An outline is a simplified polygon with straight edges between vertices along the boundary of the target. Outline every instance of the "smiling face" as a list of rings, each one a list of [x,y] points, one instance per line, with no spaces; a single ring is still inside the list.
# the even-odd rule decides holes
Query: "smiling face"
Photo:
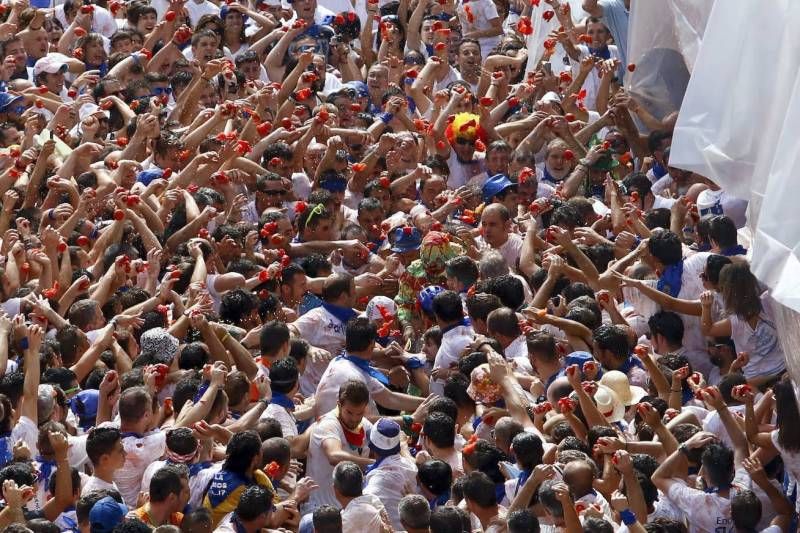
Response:
[[[608,30],[602,22],[590,22],[587,26],[587,34],[592,37],[592,48],[598,48],[604,45],[608,42],[609,36]]]
[[[477,75],[480,69],[481,61],[481,54],[479,45],[472,42],[464,42],[458,49],[458,68],[462,75],[469,76],[473,76]]]

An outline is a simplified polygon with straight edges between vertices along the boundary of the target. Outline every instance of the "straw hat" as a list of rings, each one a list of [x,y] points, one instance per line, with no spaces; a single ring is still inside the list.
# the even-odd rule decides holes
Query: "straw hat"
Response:
[[[598,409],[603,415],[609,423],[620,422],[624,417],[625,411],[625,407],[620,400],[616,393],[610,388],[601,384],[595,393],[594,398]]]
[[[623,373],[619,371],[613,370],[605,373],[600,379],[600,383],[613,390],[625,407],[636,404],[649,393],[642,388],[637,386],[631,386],[627,376]]]

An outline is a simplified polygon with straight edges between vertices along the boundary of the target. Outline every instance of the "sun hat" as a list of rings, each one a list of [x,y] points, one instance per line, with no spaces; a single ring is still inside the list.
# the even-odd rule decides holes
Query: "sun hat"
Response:
[[[494,405],[502,396],[501,387],[490,379],[490,369],[488,364],[484,363],[473,369],[470,375],[470,384],[467,390],[468,395],[477,402],[486,405]]]
[[[623,373],[617,370],[613,370],[605,373],[600,380],[601,384],[613,390],[624,406],[636,405],[644,396],[648,395],[646,390],[640,387],[631,385],[627,376]]]
[[[610,424],[621,421],[624,417],[625,411],[625,407],[615,392],[610,388],[604,385],[600,384],[594,395],[594,399],[598,409]]]

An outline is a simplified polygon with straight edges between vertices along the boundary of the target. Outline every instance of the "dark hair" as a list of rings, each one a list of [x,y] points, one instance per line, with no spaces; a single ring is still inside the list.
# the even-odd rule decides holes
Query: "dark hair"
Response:
[[[662,232],[656,232],[652,234],[648,241],[648,249],[651,255],[661,262],[663,265],[668,266],[678,263],[683,258],[682,244],[679,237],[674,233],[670,231],[664,231]]]
[[[272,356],[276,355],[278,351],[290,338],[290,334],[287,324],[282,321],[272,320],[265,323],[262,327],[260,338],[260,349],[262,356]]]
[[[444,397],[453,401],[457,407],[474,408],[476,402],[468,395],[467,390],[470,383],[470,379],[461,373],[457,373],[450,376],[445,382],[443,393]]]
[[[540,330],[534,330],[526,336],[527,349],[530,357],[531,355],[549,362],[555,362],[558,358],[557,346],[555,338],[551,333]]]
[[[723,250],[736,246],[738,242],[738,238],[736,225],[730,217],[723,215],[718,215],[710,218],[709,231],[709,238],[715,241],[720,249]]]
[[[118,441],[122,439],[119,429],[112,427],[94,427],[89,431],[86,441],[86,451],[89,458],[94,466],[98,466],[102,455],[110,454],[114,449]]]
[[[364,316],[351,319],[346,325],[345,336],[345,349],[349,352],[363,352],[369,348],[377,339],[377,325]]]
[[[508,460],[508,458],[495,444],[483,439],[475,440],[471,453],[463,453],[463,460],[473,468],[485,474],[496,484],[502,483],[506,480],[499,467],[500,462]]]
[[[344,461],[337,464],[334,470],[333,477],[333,487],[345,497],[356,497],[361,496],[364,477],[360,467],[351,461]]]
[[[449,491],[453,479],[452,469],[449,464],[441,460],[436,459],[432,459],[418,466],[418,480],[424,487],[432,493],[438,496]]]
[[[182,427],[176,427],[167,431],[166,436],[166,445],[169,450],[179,455],[188,455],[195,452],[200,444],[190,428]]]
[[[182,490],[182,478],[188,479],[188,471],[185,465],[167,464],[156,471],[151,478],[149,488],[150,500],[154,502],[164,502],[171,493],[179,496]]]
[[[758,281],[751,271],[748,263],[732,263],[722,268],[719,279],[719,287],[727,312],[738,316],[742,318],[749,319],[760,314],[763,309],[761,302],[761,293]]]
[[[669,311],[659,311],[651,316],[648,320],[648,324],[651,335],[659,334],[666,338],[667,342],[673,346],[681,346],[684,335],[684,325],[680,316],[676,313]]]
[[[247,471],[251,464],[253,459],[260,454],[261,446],[261,441],[258,433],[252,430],[248,430],[243,432],[234,434],[227,446],[226,452],[226,458],[223,464],[223,469],[243,474]]]
[[[628,337],[626,331],[619,326],[615,325],[606,325],[604,324],[595,329],[593,333],[593,338],[599,348],[603,350],[608,350],[614,355],[616,359],[626,359],[630,353],[630,347]]]
[[[762,506],[760,500],[752,490],[744,489],[736,492],[731,499],[731,516],[737,531],[755,531],[758,523],[762,515]]]
[[[240,289],[235,289],[225,293],[222,297],[219,311],[220,319],[228,324],[239,325],[252,311],[258,307],[258,299],[253,293]]]
[[[542,505],[546,508],[549,513],[556,517],[563,517],[563,508],[560,502],[556,496],[553,487],[557,482],[553,480],[545,480],[540,486],[538,490],[538,499]]]
[[[516,339],[521,333],[518,316],[512,308],[503,307],[492,311],[487,318],[487,326],[490,336],[495,337],[499,335]]]
[[[148,389],[142,386],[135,386],[130,388],[123,390],[120,396],[118,410],[122,421],[135,423],[140,421],[147,412],[148,409],[152,409],[152,398]]]
[[[236,508],[236,515],[244,521],[252,521],[262,515],[269,515],[273,509],[273,494],[265,487],[261,485],[255,484],[246,488],[241,495]]]
[[[296,362],[293,358],[287,357],[279,360],[272,364],[270,371],[271,390],[275,393],[288,394],[297,383],[299,375]]]
[[[455,439],[455,420],[441,412],[434,412],[427,415],[423,427],[423,433],[437,448],[448,448],[453,447]]]
[[[488,358],[485,352],[479,351],[475,351],[463,356],[457,362],[459,373],[463,375],[468,379],[470,379],[472,371],[480,365],[488,363]],[[498,350],[499,353],[502,350]]]
[[[315,533],[342,533],[342,526],[341,511],[337,508],[330,505],[322,505],[313,511],[312,520]]]
[[[446,323],[456,322],[463,319],[463,305],[460,297],[455,291],[445,290],[436,295],[433,300],[433,309],[434,313],[439,320]]]
[[[540,526],[538,518],[531,510],[526,508],[527,509],[519,509],[508,513],[507,518],[508,533],[540,533]]]
[[[469,533],[471,529],[469,516],[458,507],[444,506],[440,506],[432,511],[430,519],[430,533]]]
[[[197,370],[201,370],[205,364],[209,362],[209,354],[204,343],[198,342],[192,342],[183,346],[178,357],[178,365],[180,370],[189,370],[193,369]]]
[[[703,448],[701,460],[704,469],[714,487],[728,486],[733,478],[734,472],[734,455],[732,450],[722,444],[716,443],[710,443]]]
[[[338,273],[330,276],[325,280],[322,291],[322,299],[328,302],[338,299],[344,294],[350,294],[353,283],[353,278],[350,274]]]
[[[524,287],[521,280],[510,274],[504,274],[490,280],[488,291],[498,297],[504,306],[515,310],[520,308],[524,301]]]
[[[727,265],[731,264],[732,262],[730,258],[725,256],[714,254],[710,254],[706,260],[705,274],[707,281],[715,285],[719,284],[719,278],[721,270]]]
[[[479,320],[486,321],[490,312],[503,306],[500,300],[496,295],[487,293],[477,293],[467,297],[466,301],[466,305],[469,316],[474,320]]]
[[[484,473],[479,471],[473,471],[466,475],[462,486],[465,498],[473,502],[482,508],[490,508],[498,504],[495,490],[495,482]]]
[[[341,404],[347,403],[353,405],[359,406],[367,404],[369,401],[369,390],[364,382],[357,380],[350,380],[340,386],[338,397],[338,402]]]
[[[531,470],[536,466],[542,463],[544,454],[542,439],[530,432],[521,432],[514,437],[511,443],[511,448],[518,463],[526,470]]]
[[[445,265],[445,269],[447,276],[455,278],[466,287],[470,287],[477,281],[479,274],[478,268],[476,262],[468,256],[458,256],[449,260]]]

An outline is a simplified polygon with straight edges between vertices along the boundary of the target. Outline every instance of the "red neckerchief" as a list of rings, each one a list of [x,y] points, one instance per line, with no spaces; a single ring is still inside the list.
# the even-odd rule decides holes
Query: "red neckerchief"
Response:
[[[337,415],[337,419],[339,422],[345,435],[346,440],[349,445],[355,448],[363,448],[366,436],[366,432],[362,424],[359,424],[358,428],[354,431],[348,428]]]

